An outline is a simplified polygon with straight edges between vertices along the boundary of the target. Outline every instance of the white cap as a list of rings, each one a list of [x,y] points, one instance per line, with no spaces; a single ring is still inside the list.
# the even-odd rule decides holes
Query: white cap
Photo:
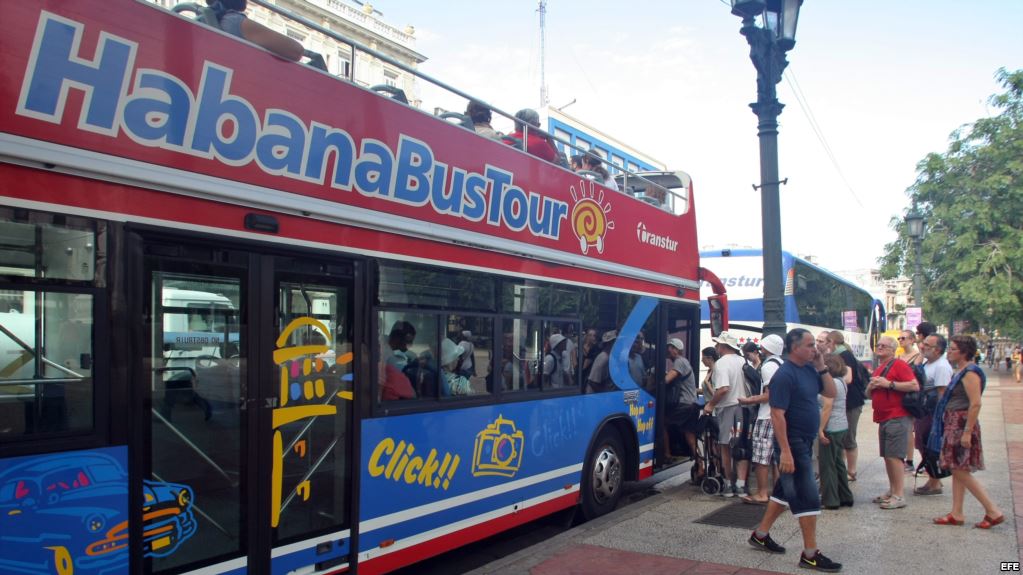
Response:
[[[456,360],[464,353],[465,349],[446,337],[442,342],[441,351],[441,365],[446,365]]]
[[[667,341],[667,345],[674,347],[681,352],[684,351],[684,346],[683,341],[679,338],[671,338]]]
[[[779,356],[782,354],[784,345],[781,337],[775,334],[772,334],[767,336],[760,341],[760,347],[773,355]]]
[[[558,345],[566,339],[566,337],[560,334],[552,334],[549,338],[549,343],[551,350],[555,349]]]
[[[722,331],[717,338],[712,338],[712,341],[717,344],[721,344],[732,348],[738,352],[742,351],[737,339],[732,336],[728,331]]]

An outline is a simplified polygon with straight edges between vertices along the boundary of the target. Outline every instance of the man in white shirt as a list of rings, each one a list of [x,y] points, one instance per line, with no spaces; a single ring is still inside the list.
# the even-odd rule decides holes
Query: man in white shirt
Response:
[[[740,491],[747,495],[745,481],[748,474],[749,461],[738,461],[733,471],[733,463],[729,447],[730,439],[737,434],[741,434],[742,417],[738,399],[746,396],[743,371],[744,360],[739,354],[741,349],[738,340],[726,331],[713,340],[719,356],[712,373],[713,395],[704,407],[704,413],[715,415],[718,425],[718,446],[721,456],[723,471],[729,483],[722,491],[723,497],[736,497]]]
[[[926,452],[926,446],[933,419],[933,412],[938,400],[943,394],[955,372],[945,356],[947,342],[943,336],[935,334],[925,337],[919,346],[925,362],[923,366],[926,377],[925,385],[921,391],[927,398],[927,414],[915,421],[915,444],[923,462]],[[943,491],[943,487],[939,478],[930,476],[925,485],[914,489],[914,495],[940,495]]]
[[[740,405],[759,405],[759,409],[752,433],[752,446],[751,461],[754,465],[755,474],[757,482],[757,494],[742,495],[743,502],[766,506],[773,486],[770,482],[770,472],[774,468],[774,476],[777,477],[777,470],[773,463],[774,435],[769,402],[769,390],[770,380],[783,362],[781,358],[784,344],[780,336],[771,334],[760,341],[760,349],[763,359],[759,369],[762,381],[762,387],[759,395],[739,399]]]

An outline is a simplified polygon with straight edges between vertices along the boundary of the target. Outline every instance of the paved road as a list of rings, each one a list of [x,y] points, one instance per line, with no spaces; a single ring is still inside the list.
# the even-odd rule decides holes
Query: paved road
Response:
[[[397,571],[394,575],[457,575],[474,570],[548,540],[573,528],[577,523],[573,509],[526,524],[484,540],[418,563]],[[656,474],[652,477],[639,482],[630,482],[625,485],[625,491],[617,509],[621,510],[670,488],[674,488],[682,478],[688,479],[690,464],[685,463]]]

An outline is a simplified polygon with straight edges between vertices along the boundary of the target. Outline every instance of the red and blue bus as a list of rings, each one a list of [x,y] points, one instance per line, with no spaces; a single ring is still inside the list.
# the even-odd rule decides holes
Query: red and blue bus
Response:
[[[5,5],[5,32],[0,41],[0,311],[0,573],[383,573],[574,505],[589,519],[615,508],[624,481],[645,478],[665,464],[657,398],[662,392],[667,338],[682,338],[695,365],[700,319],[699,266],[692,186],[677,191],[667,211],[343,79],[277,58],[243,41],[155,6],[134,0],[41,0]]]

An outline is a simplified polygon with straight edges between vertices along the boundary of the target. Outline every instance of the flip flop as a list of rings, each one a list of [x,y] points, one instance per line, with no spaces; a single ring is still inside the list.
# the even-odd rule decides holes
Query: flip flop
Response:
[[[749,496],[744,495],[740,497],[743,503],[754,505],[767,506],[768,500],[761,501]]]
[[[974,525],[975,528],[984,529],[989,529],[1004,522],[1006,518],[1004,512],[997,518],[992,518],[986,514],[982,521]]]
[[[964,524],[964,520],[959,520],[955,519],[953,515],[950,513],[943,517],[935,518],[931,521],[936,525],[961,526]]]

